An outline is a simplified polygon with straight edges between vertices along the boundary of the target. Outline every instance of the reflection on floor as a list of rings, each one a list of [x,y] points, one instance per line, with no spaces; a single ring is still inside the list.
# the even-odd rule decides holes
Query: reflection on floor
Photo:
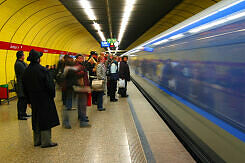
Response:
[[[110,163],[117,162],[127,163],[132,162],[137,162],[144,163],[146,161],[134,123],[127,101],[127,99],[120,99],[119,102],[114,103],[108,102],[108,99],[104,96],[106,111],[102,112],[97,111],[96,106],[88,107],[88,114],[91,126],[91,128],[80,128],[77,118],[77,110],[71,111],[70,113],[72,129],[65,129],[60,126],[53,128],[52,133],[53,137],[53,141],[58,143],[58,147],[43,149],[39,147],[34,147],[32,139],[31,119],[24,121],[17,121],[16,105],[16,101],[11,101],[9,105],[5,104],[0,105],[0,162],[65,162],[69,163],[72,162],[92,162],[106,162]],[[57,109],[60,115],[62,105],[60,99],[61,99],[59,91],[57,92],[56,103]],[[29,108],[27,113],[31,113]]]

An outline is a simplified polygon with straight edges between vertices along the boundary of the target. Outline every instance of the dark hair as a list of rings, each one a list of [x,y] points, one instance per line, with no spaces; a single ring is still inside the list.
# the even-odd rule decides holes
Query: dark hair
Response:
[[[97,55],[97,52],[96,51],[92,51],[91,50],[90,55]]]
[[[17,59],[19,59],[24,55],[23,51],[18,51],[16,54]]]
[[[70,56],[68,55],[64,55],[64,60],[68,59]]]
[[[73,58],[69,56],[68,56],[66,61],[65,59],[65,65],[68,66],[73,66],[74,65]],[[70,59],[72,60],[69,60]]]
[[[76,57],[76,59],[81,56],[83,57],[83,55],[79,54],[77,55],[76,55],[75,59]]]
[[[125,58],[129,59],[128,58],[128,56],[124,56],[123,55],[122,60]]]

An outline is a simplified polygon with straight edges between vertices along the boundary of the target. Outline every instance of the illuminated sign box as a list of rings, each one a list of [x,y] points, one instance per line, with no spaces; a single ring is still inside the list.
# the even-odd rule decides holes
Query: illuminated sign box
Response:
[[[111,46],[109,45],[111,44],[106,41],[101,41],[101,46],[102,48],[107,47]]]

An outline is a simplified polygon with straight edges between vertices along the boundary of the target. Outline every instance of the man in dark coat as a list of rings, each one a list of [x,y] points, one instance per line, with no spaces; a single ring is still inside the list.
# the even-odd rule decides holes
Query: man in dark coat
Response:
[[[26,68],[27,68],[27,64],[24,61],[25,57],[23,51],[18,51],[16,54],[17,59],[14,66],[17,82],[16,90],[18,99],[17,105],[18,119],[19,120],[27,120],[26,116],[27,117],[29,117],[30,116],[26,114],[27,104],[27,102],[24,95],[23,89],[23,85],[22,80],[23,74]]]
[[[59,120],[54,100],[55,94],[55,87],[54,82],[51,77],[47,69],[40,65],[40,57],[43,55],[35,50],[31,50],[27,59],[27,60],[31,62],[27,69],[25,71],[23,76],[23,80],[24,92],[27,98],[26,98],[28,103],[32,109],[32,125],[34,141],[34,146],[39,146],[40,144],[42,148],[48,147],[52,147],[58,144],[51,141],[51,128],[59,125]]]
[[[130,81],[130,72],[129,67],[127,63],[128,58],[127,56],[123,56],[121,63],[120,61],[119,72],[119,78],[124,79],[125,81],[125,88],[120,88],[120,91],[119,89],[121,96],[122,97],[126,97],[128,96],[126,92],[127,90],[127,81]]]

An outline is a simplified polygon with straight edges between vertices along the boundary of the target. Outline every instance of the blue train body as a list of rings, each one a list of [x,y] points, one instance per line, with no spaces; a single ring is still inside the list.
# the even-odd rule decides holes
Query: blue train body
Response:
[[[158,45],[157,46],[149,45],[149,47],[154,48],[154,52],[144,52],[144,51],[133,53],[137,57],[130,57],[130,67],[137,75],[142,76],[171,91],[177,95],[183,98],[220,119],[236,128],[245,134],[245,18],[244,16],[234,21],[223,23],[223,24],[209,30],[198,32],[194,34],[185,34],[185,37]]]

